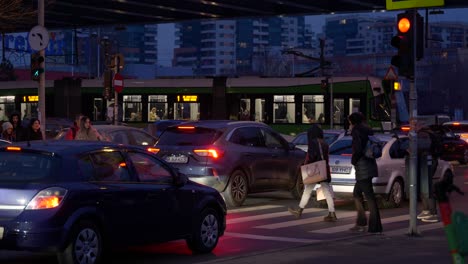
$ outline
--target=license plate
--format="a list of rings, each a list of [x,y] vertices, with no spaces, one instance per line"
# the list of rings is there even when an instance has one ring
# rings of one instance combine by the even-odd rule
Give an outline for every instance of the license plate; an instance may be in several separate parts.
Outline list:
[[[4,231],[4,227],[0,227],[0,240],[3,239]]]
[[[335,166],[330,166],[331,173],[343,174],[347,174],[351,173],[351,167]]]
[[[174,155],[170,155],[172,156],[166,156],[165,158],[166,162],[171,163],[187,163],[188,161],[188,157],[184,155],[180,155],[176,156]]]

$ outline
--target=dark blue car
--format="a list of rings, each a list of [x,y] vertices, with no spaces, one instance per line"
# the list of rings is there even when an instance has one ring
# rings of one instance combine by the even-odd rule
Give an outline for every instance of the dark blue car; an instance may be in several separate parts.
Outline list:
[[[212,251],[223,234],[226,226],[226,206],[220,194],[214,189],[191,182],[185,175],[180,173],[148,151],[137,147],[126,146],[103,142],[69,141],[33,141],[29,143],[12,144],[0,147],[0,249],[53,251],[57,253],[60,263],[102,263],[104,249],[109,247],[135,245],[181,239],[186,239],[189,246],[194,252],[206,253]]]

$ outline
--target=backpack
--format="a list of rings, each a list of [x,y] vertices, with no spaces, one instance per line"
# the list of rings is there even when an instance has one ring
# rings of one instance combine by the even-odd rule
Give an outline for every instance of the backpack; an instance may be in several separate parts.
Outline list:
[[[383,145],[381,141],[377,138],[374,136],[368,136],[368,141],[366,147],[364,151],[364,156],[368,158],[375,159],[380,158],[382,155],[382,151]]]

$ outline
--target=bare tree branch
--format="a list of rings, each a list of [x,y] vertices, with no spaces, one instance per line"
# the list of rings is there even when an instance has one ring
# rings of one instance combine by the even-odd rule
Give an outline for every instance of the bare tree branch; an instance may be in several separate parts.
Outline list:
[[[37,24],[37,10],[33,5],[33,3],[38,1],[14,0],[0,0],[0,32],[7,32],[16,31],[19,29],[25,29],[29,28],[33,25]],[[53,4],[56,0],[44,0],[46,6]]]

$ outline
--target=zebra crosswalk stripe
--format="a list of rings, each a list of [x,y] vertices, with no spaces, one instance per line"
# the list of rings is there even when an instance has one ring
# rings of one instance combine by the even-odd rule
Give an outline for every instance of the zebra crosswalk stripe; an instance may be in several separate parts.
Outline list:
[[[253,221],[265,219],[269,219],[286,216],[291,216],[291,214],[286,210],[282,212],[271,213],[258,215],[257,215],[242,217],[226,220],[227,224],[231,224],[248,222]],[[304,210],[303,213],[325,211],[324,209],[316,208],[310,208]]]
[[[321,229],[310,231],[308,232],[315,233],[328,234],[332,233],[336,233],[346,231],[350,228],[354,226],[356,224],[351,224],[341,225],[339,226]],[[400,215],[398,216],[386,218],[381,219],[382,224],[385,224],[402,221],[409,220],[409,215]]]
[[[255,226],[255,228],[268,229],[274,229],[290,227],[295,226],[308,224],[320,222],[323,222],[324,216],[311,217],[303,216],[305,218],[298,220],[294,220],[271,224],[258,226]],[[338,219],[341,219],[351,217],[356,215],[356,212],[352,211],[337,211],[336,214]]]

